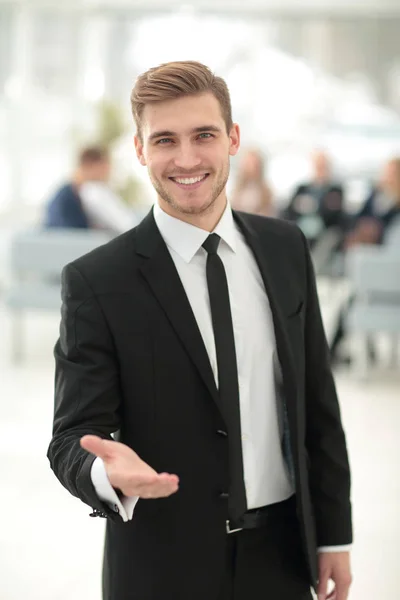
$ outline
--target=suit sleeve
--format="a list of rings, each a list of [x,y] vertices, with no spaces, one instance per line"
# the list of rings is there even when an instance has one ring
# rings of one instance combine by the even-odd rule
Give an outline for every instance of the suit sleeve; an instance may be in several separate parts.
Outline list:
[[[117,363],[111,334],[99,303],[85,279],[74,265],[68,265],[62,272],[62,314],[59,339],[54,350],[56,364],[53,436],[49,446],[47,455],[54,473],[62,484],[70,493],[111,519],[119,519],[118,515],[98,497],[91,478],[91,468],[95,457],[79,446],[82,435],[91,434],[107,439],[112,439],[110,435],[119,429],[121,397]]]
[[[117,508],[122,520],[125,522],[132,519],[135,507],[139,499],[139,496],[130,496],[118,495],[108,479],[104,464],[101,458],[97,457],[92,464],[91,473],[91,478],[96,491],[100,499],[112,507]]]
[[[306,447],[309,459],[309,476],[310,490],[315,516],[318,546],[346,545],[352,543],[352,530],[350,492],[350,471],[344,431],[342,425],[339,405],[330,363],[330,358],[321,316],[313,267],[306,240],[302,234],[306,260],[307,282],[307,301],[305,319],[306,402]]]

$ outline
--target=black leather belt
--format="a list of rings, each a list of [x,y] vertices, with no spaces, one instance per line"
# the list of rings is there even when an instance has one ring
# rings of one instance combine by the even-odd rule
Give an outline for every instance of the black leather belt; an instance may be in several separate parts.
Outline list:
[[[293,496],[284,501],[248,511],[239,520],[226,520],[226,529],[228,534],[240,531],[244,529],[253,529],[263,527],[274,520],[295,515],[296,511],[296,505],[295,496]]]

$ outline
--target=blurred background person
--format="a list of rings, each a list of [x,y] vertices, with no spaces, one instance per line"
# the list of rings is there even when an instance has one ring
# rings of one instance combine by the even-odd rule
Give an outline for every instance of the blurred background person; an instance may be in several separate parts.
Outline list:
[[[249,149],[245,151],[239,164],[236,180],[236,184],[231,197],[231,203],[233,208],[240,211],[266,216],[275,216],[275,210],[273,204],[273,195],[269,186],[266,180],[265,171],[265,162],[260,150],[254,149]]]
[[[311,157],[312,167],[312,180],[299,185],[292,196],[287,207],[282,214],[283,218],[296,222],[301,228],[312,246],[317,242],[328,228],[334,227],[343,232],[345,224],[343,185],[333,179],[330,159],[324,151],[315,151]]]
[[[119,196],[112,191],[108,184],[111,171],[111,163],[108,151],[100,146],[89,146],[82,149],[78,157],[77,166],[71,181],[62,185],[49,201],[46,207],[44,224],[46,228],[65,228],[102,229],[117,234],[122,233],[136,225],[138,221],[133,212]]]
[[[345,251],[361,245],[385,245],[385,235],[390,231],[392,226],[400,224],[400,158],[396,157],[388,161],[384,166],[379,180],[369,193],[361,208],[353,219],[353,225],[345,240]],[[331,348],[331,357],[334,364],[340,360],[338,350],[345,339],[347,334],[345,325],[348,313],[352,306],[355,297],[351,297],[341,312]],[[370,364],[375,364],[377,359],[376,345],[373,335],[368,335],[366,340],[367,356]],[[351,362],[352,356],[344,356],[344,362]]]
[[[354,219],[354,225],[346,240],[346,247],[349,248],[361,244],[375,244],[384,243],[385,234],[390,228],[392,224],[400,219],[400,157],[396,157],[387,162],[383,169],[380,181],[375,185],[362,206],[362,207]]]

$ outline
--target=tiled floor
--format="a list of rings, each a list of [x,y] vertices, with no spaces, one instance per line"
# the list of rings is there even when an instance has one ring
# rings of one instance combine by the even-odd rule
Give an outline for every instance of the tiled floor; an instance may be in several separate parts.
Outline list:
[[[0,440],[1,487],[0,504],[0,600],[100,600],[100,571],[104,522],[88,517],[89,509],[66,492],[51,473],[45,456],[51,431],[53,367],[51,354],[58,327],[58,316],[30,316],[27,320],[27,356],[24,366],[12,366],[9,361],[9,324],[3,310],[0,314],[0,395],[1,407]],[[353,558],[354,584],[350,599],[355,600],[373,600],[400,597],[398,578],[399,563],[398,556],[400,533],[400,474],[398,464],[400,453],[400,377],[381,373],[363,385],[346,374],[338,375],[337,380],[353,471],[353,494],[356,541],[352,552]]]

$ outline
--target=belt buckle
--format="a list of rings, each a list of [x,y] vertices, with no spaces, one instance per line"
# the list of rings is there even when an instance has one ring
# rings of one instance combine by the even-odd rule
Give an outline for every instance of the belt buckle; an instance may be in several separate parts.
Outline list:
[[[229,534],[237,532],[242,530],[244,528],[239,528],[231,529],[230,526],[230,521],[228,520],[226,520],[226,530],[227,534]]]

